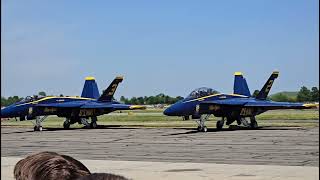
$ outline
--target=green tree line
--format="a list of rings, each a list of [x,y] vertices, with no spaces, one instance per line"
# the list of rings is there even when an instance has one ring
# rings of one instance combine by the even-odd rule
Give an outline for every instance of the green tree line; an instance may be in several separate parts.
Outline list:
[[[183,97],[179,96],[175,97],[171,97],[162,93],[155,96],[150,96],[138,97],[126,98],[123,96],[120,97],[120,102],[122,102],[126,104],[143,105],[163,104],[172,104],[178,101],[183,99]]]
[[[7,106],[14,103],[22,100],[23,98],[16,96],[11,96],[7,98],[3,97],[1,97],[1,106]]]
[[[280,101],[285,102],[318,102],[319,100],[319,89],[316,87],[312,87],[311,90],[304,86],[298,91],[298,92],[296,96],[289,96],[285,93],[278,93],[268,97],[268,99],[280,102]],[[259,90],[255,90],[252,96],[256,97],[259,92]]]

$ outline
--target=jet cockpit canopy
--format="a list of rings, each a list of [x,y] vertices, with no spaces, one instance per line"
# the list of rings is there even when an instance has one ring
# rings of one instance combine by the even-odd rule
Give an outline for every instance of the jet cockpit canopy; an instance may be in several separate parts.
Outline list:
[[[203,87],[199,88],[198,88],[191,92],[186,98],[187,99],[191,99],[198,98],[211,95],[218,94],[219,92],[211,88]]]
[[[20,102],[22,103],[26,103],[31,102],[44,98],[44,96],[41,96],[36,95],[32,96],[28,96],[21,100]]]

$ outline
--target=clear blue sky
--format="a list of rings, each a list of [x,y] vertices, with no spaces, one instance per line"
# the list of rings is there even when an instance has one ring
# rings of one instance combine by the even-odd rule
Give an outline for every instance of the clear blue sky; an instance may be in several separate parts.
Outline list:
[[[116,99],[123,95],[127,97],[153,95],[163,93],[173,96],[185,96],[195,88],[204,86],[213,88],[231,94],[233,86],[233,72],[242,71],[247,79],[250,90],[260,89],[273,70],[279,70],[280,74],[271,92],[298,90],[303,85],[310,86],[319,86],[319,5],[317,0],[210,0],[206,1],[166,0],[109,1],[103,0],[56,0],[52,1],[34,0],[23,1],[11,0],[3,0],[2,4],[1,45],[1,95],[6,97],[14,95],[23,96],[32,95],[42,90],[49,94],[80,95],[86,75],[96,77],[100,91],[108,86],[116,75],[124,75],[125,79],[116,92]]]

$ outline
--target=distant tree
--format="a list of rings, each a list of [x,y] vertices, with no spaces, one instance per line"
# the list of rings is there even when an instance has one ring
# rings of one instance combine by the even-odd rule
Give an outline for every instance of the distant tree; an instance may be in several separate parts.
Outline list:
[[[125,96],[121,96],[120,98],[120,102],[127,104],[131,104],[130,100],[129,99],[124,97]]]
[[[7,99],[6,98],[1,96],[1,106],[6,106],[7,104]]]
[[[302,87],[301,88],[297,95],[297,101],[299,102],[303,102],[312,101],[311,91],[306,87],[304,86]]]
[[[144,104],[147,104],[148,97],[146,96],[144,96],[143,99]]]
[[[255,90],[252,95],[254,97],[256,97],[259,93],[260,91],[259,90]]]
[[[318,102],[319,102],[319,89],[316,87],[312,87],[311,90],[311,101]]]
[[[142,105],[144,104],[144,98],[142,97],[138,97],[137,100],[137,104]]]
[[[171,104],[175,103],[185,98],[182,98],[184,97],[178,96],[174,98]]]
[[[280,102],[283,101],[281,102],[285,102],[289,101],[289,97],[286,95],[282,93],[278,93],[280,94],[273,95],[273,96],[269,98],[274,101]]]
[[[42,91],[37,94],[40,96],[46,96],[46,93],[43,91]]]
[[[151,105],[152,104],[156,104],[156,98],[153,96],[151,96],[147,98],[147,104]]]
[[[138,102],[136,97],[132,97],[130,101],[130,104],[134,104],[134,105],[138,104]]]
[[[1,106],[8,106],[14,103],[21,101],[23,98],[21,98],[17,96],[13,96],[11,97],[11,96],[6,99],[5,97],[1,97]]]
[[[178,96],[176,97],[177,101],[179,101],[185,98],[182,98],[184,97]]]
[[[157,104],[172,104],[184,98],[180,96],[175,97],[171,97],[167,95],[165,95],[161,93],[155,96],[151,96],[137,97],[133,97],[130,99],[126,98],[123,96],[120,97],[120,101],[126,104],[137,104],[141,105],[146,104],[150,105]]]
[[[63,94],[61,94],[58,96],[63,97]]]
[[[168,104],[171,98],[167,95],[165,95],[163,101],[164,104]]]
[[[155,96],[155,104],[163,104],[164,102],[164,96],[166,96],[162,93],[161,93]]]
[[[127,99],[123,96],[120,97],[120,102],[125,103]]]

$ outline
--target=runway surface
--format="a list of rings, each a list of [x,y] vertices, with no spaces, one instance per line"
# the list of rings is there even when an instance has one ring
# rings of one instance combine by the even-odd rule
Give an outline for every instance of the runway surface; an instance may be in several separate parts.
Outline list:
[[[218,180],[222,179],[243,180],[302,180],[314,180],[319,179],[319,167],[303,166],[285,166],[263,165],[234,165],[226,164],[204,163],[185,163],[157,162],[135,161],[122,161],[100,160],[91,160],[79,159],[90,171],[91,173],[98,172],[107,173],[105,172],[121,175],[133,180],[143,180],[158,179],[175,180],[179,179],[188,180]],[[13,173],[14,165],[22,158],[16,157],[1,157],[1,179],[10,180],[14,180]]]
[[[98,129],[72,129],[68,130],[58,129],[46,129],[42,132],[33,132],[32,128],[25,128],[1,127],[1,157],[7,157],[11,156],[18,157],[24,157],[31,153],[42,151],[53,151],[69,155],[78,159],[103,160],[130,161],[181,162],[200,163],[242,164],[263,165],[306,166],[312,166],[319,167],[319,128],[269,127],[261,128],[257,130],[252,130],[244,129],[216,131],[210,128],[208,133],[198,133],[194,129],[152,128],[124,128],[104,126]]]

